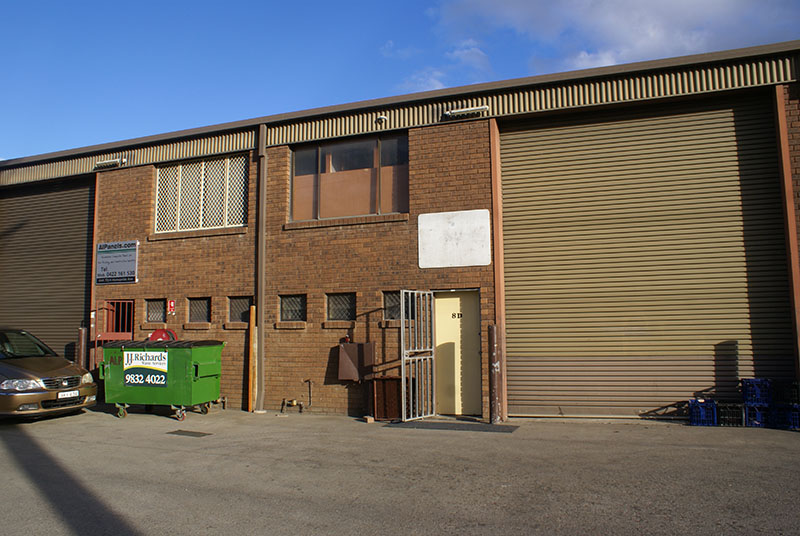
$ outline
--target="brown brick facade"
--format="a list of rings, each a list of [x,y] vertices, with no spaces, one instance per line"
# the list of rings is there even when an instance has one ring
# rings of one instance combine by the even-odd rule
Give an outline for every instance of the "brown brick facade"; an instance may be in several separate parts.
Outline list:
[[[353,382],[337,381],[338,361],[335,349],[346,334],[355,342],[376,342],[378,363],[388,363],[399,359],[399,322],[383,322],[383,292],[406,288],[423,290],[480,289],[483,392],[483,413],[488,416],[488,392],[486,331],[494,319],[493,266],[423,270],[418,267],[417,242],[417,219],[420,214],[475,209],[491,209],[490,139],[488,121],[475,121],[414,129],[409,132],[409,217],[392,222],[380,217],[340,221],[341,225],[288,226],[291,173],[291,152],[289,147],[271,148],[268,152],[267,236],[266,271],[266,339],[265,343],[266,407],[271,410],[279,408],[283,398],[308,401],[308,379],[313,382],[313,411],[358,414],[365,412],[365,385]],[[355,292],[357,296],[357,319],[352,328],[347,323],[324,326],[326,292]],[[299,330],[296,324],[279,324],[279,297],[283,294],[307,294],[307,322]]]
[[[796,224],[798,231],[800,237],[800,84],[795,83],[784,87],[784,94],[786,101],[786,113],[792,176],[795,206]]]
[[[249,197],[248,226],[242,229],[198,231],[155,235],[154,230],[155,185],[156,167],[146,166],[97,173],[97,202],[95,243],[139,240],[138,284],[93,285],[94,301],[92,308],[98,311],[98,322],[102,332],[103,310],[102,303],[106,300],[135,300],[134,339],[141,340],[155,329],[163,327],[173,329],[180,339],[199,340],[221,340],[227,343],[223,353],[221,390],[232,408],[242,407],[245,390],[246,343],[248,334],[246,323],[228,321],[228,297],[255,296],[256,201],[256,161],[250,156],[249,161]],[[176,315],[167,315],[167,324],[149,324],[145,322],[145,299],[176,300]],[[188,301],[190,297],[211,297],[211,322],[207,324],[188,325]]]

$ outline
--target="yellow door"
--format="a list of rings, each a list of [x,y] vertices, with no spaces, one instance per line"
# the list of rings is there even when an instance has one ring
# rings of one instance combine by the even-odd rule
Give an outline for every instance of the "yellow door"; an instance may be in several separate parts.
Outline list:
[[[477,291],[458,291],[435,293],[435,333],[436,343],[435,364],[437,413],[457,415],[481,415],[480,321],[480,313],[478,295]]]

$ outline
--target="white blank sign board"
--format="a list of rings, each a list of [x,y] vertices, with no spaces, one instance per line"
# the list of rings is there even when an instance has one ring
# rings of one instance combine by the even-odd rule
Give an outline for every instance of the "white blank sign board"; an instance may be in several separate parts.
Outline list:
[[[418,217],[418,244],[419,268],[425,268],[480,266],[490,265],[491,261],[490,213],[487,209],[423,214]]]

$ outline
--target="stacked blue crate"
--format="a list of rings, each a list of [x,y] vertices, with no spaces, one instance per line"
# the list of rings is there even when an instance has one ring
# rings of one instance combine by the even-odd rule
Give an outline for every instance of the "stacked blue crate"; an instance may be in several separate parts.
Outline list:
[[[710,399],[689,399],[689,424],[695,426],[717,426],[717,406],[715,401]]]
[[[771,383],[769,379],[757,378],[741,379],[742,391],[742,397],[745,408],[745,426],[752,427],[767,427],[771,422],[770,412],[772,401],[772,396]]]
[[[782,429],[796,430],[800,429],[800,383],[788,381],[774,381],[772,387],[772,401],[773,405],[772,410],[772,423],[774,427]]]

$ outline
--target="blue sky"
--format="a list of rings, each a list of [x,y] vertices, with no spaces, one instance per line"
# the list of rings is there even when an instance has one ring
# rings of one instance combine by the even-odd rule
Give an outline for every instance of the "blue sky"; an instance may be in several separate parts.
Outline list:
[[[793,0],[558,0],[337,1],[275,2],[143,0],[134,3],[79,1],[0,0],[0,159],[15,158],[280,113],[446,87],[787,41],[800,38],[800,2]]]

